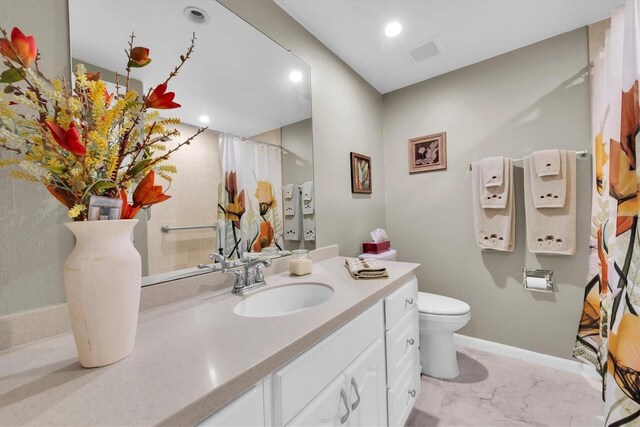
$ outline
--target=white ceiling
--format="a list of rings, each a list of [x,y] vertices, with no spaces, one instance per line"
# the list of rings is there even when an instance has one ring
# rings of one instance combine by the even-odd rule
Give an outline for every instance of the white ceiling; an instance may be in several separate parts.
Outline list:
[[[207,125],[212,129],[248,137],[311,117],[309,66],[215,1],[211,0],[173,0],[169,1],[133,0],[71,0],[69,5],[72,56],[123,75],[126,64],[125,50],[129,34],[134,30],[137,37],[133,45],[150,47],[151,64],[144,68],[132,70],[132,77],[143,81],[145,91],[164,81],[188,46],[192,32],[197,34],[196,46],[192,58],[169,84],[169,90],[176,93],[175,101],[181,104],[182,108],[166,111],[167,116],[180,118],[183,122],[199,125],[198,116],[207,115],[212,121]],[[183,10],[189,6],[196,6],[206,11],[211,19],[207,24],[193,23],[184,17]],[[299,70],[303,75],[302,81],[294,84],[288,78],[292,70]]]
[[[385,93],[449,72],[609,17],[611,9],[623,4],[625,0],[416,0],[410,1],[368,0],[274,0],[286,11],[379,91]],[[443,52],[420,63],[414,62],[408,51],[435,37],[442,43]],[[403,25],[403,32],[393,39],[384,35],[384,26],[394,19]]]

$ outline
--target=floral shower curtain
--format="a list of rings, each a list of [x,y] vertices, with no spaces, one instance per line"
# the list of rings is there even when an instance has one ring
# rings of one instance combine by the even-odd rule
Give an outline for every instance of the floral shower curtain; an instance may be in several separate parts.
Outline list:
[[[640,237],[638,229],[638,215],[640,204],[638,195],[639,173],[636,164],[640,125],[640,102],[638,84],[640,65],[639,1],[627,0],[626,5],[614,11],[611,21],[611,28],[606,32],[605,46],[594,61],[592,73],[592,122],[594,146],[594,190],[592,208],[592,232],[590,250],[590,271],[574,354],[578,358],[593,364],[603,377],[603,397],[605,404],[605,426],[640,425]]]
[[[280,213],[282,180],[281,171],[281,155],[279,147],[247,140],[228,135],[219,135],[220,169],[220,182],[218,190],[218,207],[219,247],[223,249],[225,257],[241,259],[244,252],[260,252],[263,248],[271,246],[281,247],[282,231],[283,226]]]

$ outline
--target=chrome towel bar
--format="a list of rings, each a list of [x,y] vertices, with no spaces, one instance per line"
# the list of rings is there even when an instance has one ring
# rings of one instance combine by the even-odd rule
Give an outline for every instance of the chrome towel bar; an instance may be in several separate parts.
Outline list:
[[[205,229],[210,228],[214,230],[217,229],[217,224],[208,224],[210,225],[192,226],[183,226],[173,227],[165,225],[161,226],[161,229],[160,227],[162,233],[168,233],[171,231],[187,230],[198,229]]]
[[[579,159],[584,159],[588,157],[589,152],[586,150],[580,150],[576,151],[576,158]],[[518,159],[513,159],[514,162],[520,162],[524,160],[521,158],[516,158]],[[470,162],[469,167],[469,171],[473,170],[472,169],[472,165]]]

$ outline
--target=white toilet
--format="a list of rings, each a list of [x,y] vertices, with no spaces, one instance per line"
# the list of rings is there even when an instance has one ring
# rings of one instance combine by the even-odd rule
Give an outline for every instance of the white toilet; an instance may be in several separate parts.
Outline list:
[[[469,305],[465,302],[444,296],[419,291],[418,302],[420,338],[420,355],[422,371],[426,375],[438,378],[449,379],[457,377],[459,372],[455,348],[452,333],[467,324],[471,317]]]

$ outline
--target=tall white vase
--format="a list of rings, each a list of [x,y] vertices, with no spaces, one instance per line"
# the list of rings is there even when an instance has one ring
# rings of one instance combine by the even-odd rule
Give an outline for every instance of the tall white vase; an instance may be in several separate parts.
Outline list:
[[[127,357],[133,350],[137,325],[141,288],[141,257],[130,239],[133,229],[138,220],[116,220],[73,222],[64,224],[75,234],[76,244],[64,266],[64,278],[65,290],[72,329],[81,365],[88,368],[108,365]]]

